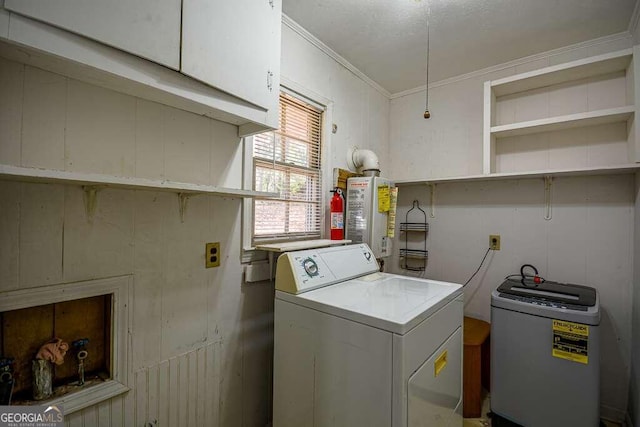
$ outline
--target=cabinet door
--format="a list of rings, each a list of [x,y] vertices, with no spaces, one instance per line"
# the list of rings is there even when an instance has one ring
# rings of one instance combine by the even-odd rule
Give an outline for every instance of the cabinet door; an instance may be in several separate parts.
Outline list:
[[[175,69],[179,69],[180,55],[180,34],[181,0],[138,0],[134,1],[120,0],[5,0],[5,8],[15,12],[56,26]]]
[[[281,0],[183,0],[182,46],[182,56],[181,71],[187,75],[251,103],[267,109],[272,108],[279,89],[280,47]]]

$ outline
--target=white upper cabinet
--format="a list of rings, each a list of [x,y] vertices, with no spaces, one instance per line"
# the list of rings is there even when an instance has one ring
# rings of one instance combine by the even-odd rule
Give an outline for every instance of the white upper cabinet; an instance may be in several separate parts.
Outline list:
[[[281,0],[184,0],[182,22],[182,58],[181,71],[191,77],[268,110],[276,106],[279,88]]]
[[[6,0],[4,8],[103,43],[177,70],[180,68],[180,38],[181,0],[138,0],[134,1],[118,0]],[[230,0],[230,4],[236,3]]]
[[[278,125],[278,99],[280,76],[281,0],[4,0],[0,0],[0,49],[7,58],[79,80],[237,125],[240,137],[275,129]]]

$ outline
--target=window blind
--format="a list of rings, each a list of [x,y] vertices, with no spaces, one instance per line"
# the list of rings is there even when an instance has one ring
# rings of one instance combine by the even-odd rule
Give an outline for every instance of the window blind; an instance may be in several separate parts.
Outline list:
[[[322,224],[321,144],[322,110],[287,93],[280,93],[280,105],[279,130],[254,136],[253,145],[253,177],[255,190],[278,193],[278,197],[274,199],[255,199],[253,209],[254,219],[253,242],[267,243],[277,241],[320,237]]]

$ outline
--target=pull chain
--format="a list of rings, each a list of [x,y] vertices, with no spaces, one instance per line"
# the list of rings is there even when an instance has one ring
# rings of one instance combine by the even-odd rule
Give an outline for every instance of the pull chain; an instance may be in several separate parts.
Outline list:
[[[430,63],[429,59],[430,39],[429,23],[430,11],[430,7],[428,1],[429,0],[425,0],[426,10],[426,27],[427,35],[426,42],[427,40],[426,55],[426,76],[425,99],[425,107],[424,118],[428,120],[431,116],[429,109],[429,73]]]

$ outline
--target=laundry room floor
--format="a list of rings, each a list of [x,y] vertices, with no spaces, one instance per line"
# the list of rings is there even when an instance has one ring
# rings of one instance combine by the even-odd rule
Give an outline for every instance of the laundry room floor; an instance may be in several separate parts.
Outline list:
[[[483,403],[482,413],[482,417],[478,418],[465,418],[463,423],[463,427],[491,427],[491,421],[487,414],[490,412],[490,395],[487,393],[484,398]],[[609,421],[603,420],[605,427],[623,427],[625,425]],[[569,427],[574,427],[572,426],[566,426]]]

